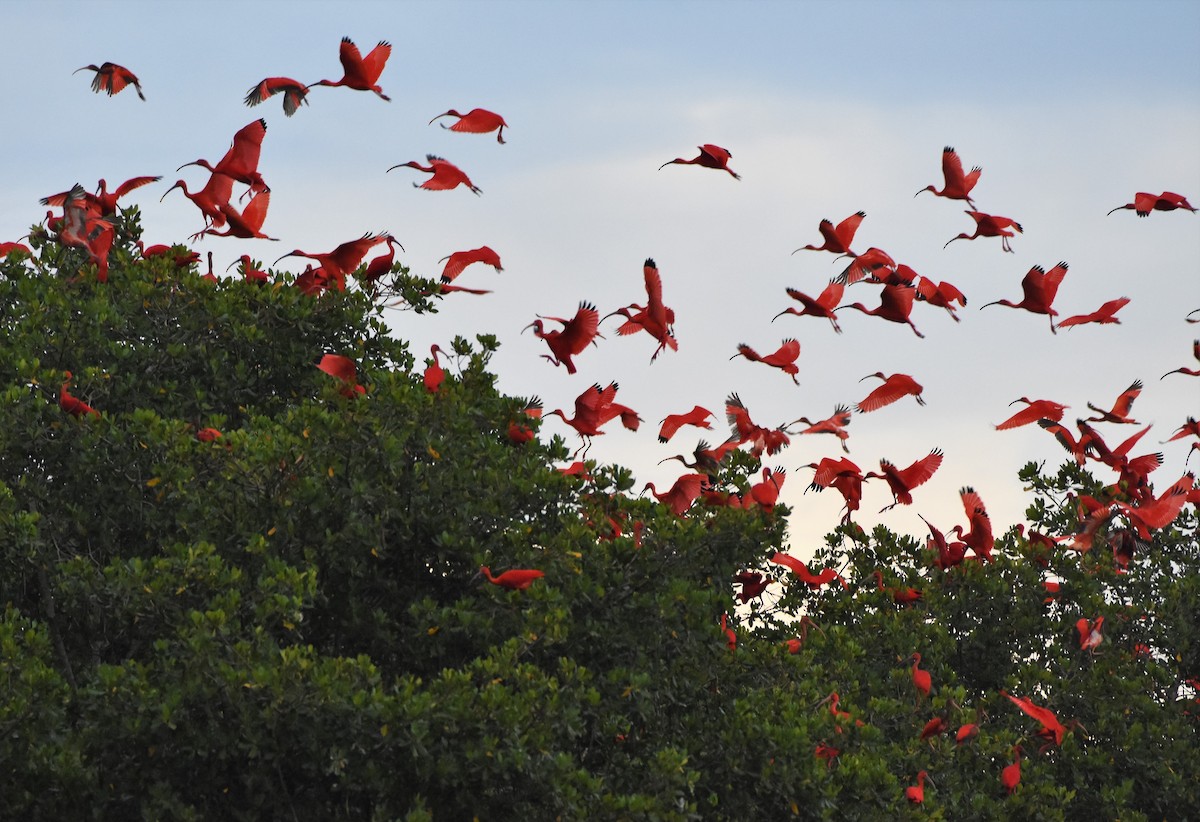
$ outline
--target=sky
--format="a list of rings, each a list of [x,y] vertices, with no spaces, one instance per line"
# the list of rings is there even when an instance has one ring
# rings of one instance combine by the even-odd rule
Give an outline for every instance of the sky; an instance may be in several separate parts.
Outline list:
[[[587,453],[665,488],[682,470],[659,460],[726,437],[723,402],[736,391],[762,426],[826,416],[867,396],[872,372],[908,373],[924,386],[924,408],[909,399],[851,420],[848,456],[867,472],[885,458],[902,467],[940,447],[945,462],[909,505],[878,513],[892,498],[882,482],[869,483],[856,522],[923,536],[922,513],[944,531],[965,521],[957,491],[968,484],[981,493],[998,533],[1021,521],[1030,499],[1015,475],[1031,459],[1055,469],[1068,455],[1038,426],[996,432],[1018,396],[1069,404],[1066,422],[1112,402],[1136,378],[1146,384],[1132,415],[1154,427],[1135,452],[1163,450],[1166,462],[1151,478],[1163,489],[1186,471],[1187,441],[1158,445],[1200,407],[1200,379],[1163,373],[1195,364],[1187,312],[1200,308],[1200,213],[1105,214],[1140,191],[1175,191],[1200,204],[1200,4],[1185,2],[637,2],[254,3],[22,2],[0,2],[5,113],[0,135],[0,240],[15,240],[45,216],[39,198],[81,184],[163,175],[121,202],[141,206],[146,243],[184,242],[204,226],[199,211],[177,191],[158,201],[177,178],[203,187],[207,172],[181,163],[221,157],[237,129],[262,116],[269,123],[259,168],[273,192],[264,231],[279,242],[205,237],[191,247],[213,253],[218,273],[244,253],[268,263],[294,248],[322,252],[368,232],[389,231],[406,247],[396,259],[433,278],[450,252],[488,245],[500,254],[505,271],[472,266],[456,282],[494,293],[449,296],[436,316],[389,311],[388,322],[420,359],[457,335],[496,334],[502,346],[492,362],[501,390],[571,412],[575,397],[594,383],[620,382],[618,398],[646,420],[636,433],[612,424]],[[841,336],[823,319],[773,316],[791,305],[788,286],[815,295],[846,265],[831,254],[792,250],[820,241],[819,220],[839,220],[865,210],[854,247],[880,247],[924,276],[955,283],[969,298],[957,324],[941,309],[918,303],[911,317],[924,334],[852,311],[840,311]],[[656,259],[680,347],[649,363],[656,343],[647,336],[617,337],[615,318],[602,324],[603,339],[578,357],[575,376],[541,358],[546,345],[524,329],[538,314],[569,316],[583,299],[606,313],[644,298],[642,262]],[[812,461],[843,455],[833,438],[806,436],[763,464],[786,470],[792,551],[805,557],[841,519],[837,492],[806,493]],[[347,35],[365,52],[384,39],[394,47],[379,82],[392,101],[344,88],[313,88],[307,106],[287,119],[277,97],[253,109],[242,104],[248,89],[267,76],[290,76],[307,83],[341,77],[337,45]],[[1021,297],[1021,279],[1030,268],[1063,260],[1071,265],[1054,305],[1064,318],[1126,295],[1121,324],[1050,331],[1046,317],[984,303]],[[994,237],[942,245],[973,226],[962,202],[914,192],[941,181],[943,145],[984,170],[973,195],[978,209],[1022,223],[1009,255]],[[415,190],[424,175],[395,165],[437,154],[464,168],[483,194]],[[478,107],[504,115],[507,143],[428,125],[437,113]],[[138,74],[147,99],[92,94],[86,64],[116,62]],[[732,356],[741,342],[770,353],[788,336],[800,341],[798,386],[780,371]],[[684,427],[667,445],[656,440],[660,419],[699,404],[717,413],[712,432]],[[727,148],[741,180],[701,167],[662,164],[709,142]],[[877,287],[849,287],[844,300],[878,305]],[[1099,425],[1111,444],[1133,433],[1134,426]],[[573,431],[551,417],[541,431],[578,441]],[[277,267],[298,273],[305,261],[292,257]]]

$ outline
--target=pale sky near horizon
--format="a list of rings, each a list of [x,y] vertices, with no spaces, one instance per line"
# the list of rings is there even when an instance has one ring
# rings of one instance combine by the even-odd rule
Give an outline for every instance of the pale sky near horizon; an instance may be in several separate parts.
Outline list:
[[[1183,318],[1200,304],[1200,213],[1105,214],[1140,191],[1174,191],[1200,202],[1200,4],[1184,2],[859,2],[842,3],[162,3],[0,2],[6,114],[1,132],[0,240],[14,240],[45,215],[37,199],[74,184],[160,174],[164,179],[123,199],[142,208],[146,243],[183,242],[204,224],[179,191],[158,200],[177,178],[202,187],[207,173],[180,163],[223,155],[235,130],[262,116],[269,123],[259,168],[273,192],[264,231],[281,242],[205,238],[191,246],[214,253],[218,272],[244,252],[267,262],[296,247],[322,252],[369,231],[391,231],[408,250],[397,257],[419,274],[437,276],[443,255],[487,244],[501,255],[505,271],[472,266],[457,283],[495,293],[449,296],[437,316],[390,315],[396,334],[411,341],[418,360],[456,334],[495,333],[503,344],[493,363],[502,390],[566,409],[592,383],[620,382],[619,398],[646,420],[637,434],[612,426],[588,454],[666,487],[681,471],[658,460],[725,437],[724,399],[736,391],[760,425],[823,417],[866,396],[873,371],[909,373],[925,386],[925,408],[908,399],[851,421],[850,457],[867,472],[884,456],[902,467],[939,446],[946,461],[910,506],[876,514],[891,498],[882,483],[869,483],[858,522],[924,536],[920,512],[944,530],[964,521],[957,489],[971,484],[983,495],[998,533],[1021,521],[1028,502],[1015,473],[1029,459],[1057,467],[1068,455],[1038,426],[996,432],[1022,395],[1068,403],[1067,422],[1110,404],[1135,378],[1146,383],[1133,416],[1155,426],[1135,452],[1163,450],[1166,463],[1151,477],[1161,489],[1184,473],[1187,441],[1158,445],[1200,407],[1200,379],[1162,373],[1196,364],[1190,348],[1200,329]],[[817,223],[866,211],[854,247],[879,246],[923,275],[956,284],[970,300],[956,325],[943,310],[919,303],[911,315],[926,339],[899,325],[844,310],[839,337],[823,319],[772,316],[792,304],[786,286],[816,295],[845,265],[829,254],[791,251],[820,240]],[[572,377],[540,358],[546,345],[521,329],[539,314],[569,316],[582,299],[608,311],[643,299],[642,260],[657,260],[680,345],[649,364],[655,343],[645,335],[619,338],[610,319]],[[284,118],[278,97],[251,110],[241,99],[263,77],[338,78],[342,35],[366,52],[382,39],[394,46],[380,83],[393,101],[342,88],[315,88],[294,118]],[[801,494],[812,477],[805,464],[842,453],[831,437],[794,437],[791,447],[763,464],[786,469],[794,552],[805,556],[841,516],[837,492]],[[964,203],[913,192],[941,181],[940,158],[946,144],[984,172],[973,195],[979,210],[1015,218],[1025,227],[1006,255],[995,238],[943,244],[972,225]],[[1084,326],[1051,334],[1045,317],[983,303],[1020,299],[1024,273],[1061,260],[1071,264],[1055,304],[1062,318],[1127,295],[1119,326]],[[439,154],[465,169],[484,193],[418,191],[416,171],[385,168]],[[478,106],[500,112],[509,123],[504,146],[491,135],[453,134],[427,122],[441,112]],[[84,65],[108,60],[137,72],[147,98],[93,95]],[[730,357],[742,341],[767,354],[789,336],[801,341],[799,387],[779,371]],[[684,429],[667,445],[657,443],[658,421],[698,403],[717,413],[713,432]],[[694,155],[701,142],[728,147],[741,181],[708,169],[661,163]],[[844,299],[878,305],[877,288],[857,284]],[[1135,427],[1101,425],[1111,443],[1125,439]],[[542,433],[576,434],[552,418]],[[289,258],[279,269],[302,271],[303,261]]]

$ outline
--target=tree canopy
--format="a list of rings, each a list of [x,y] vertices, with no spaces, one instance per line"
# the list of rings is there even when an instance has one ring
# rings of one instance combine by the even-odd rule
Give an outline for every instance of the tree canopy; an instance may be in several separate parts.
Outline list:
[[[779,819],[783,818],[1182,819],[1200,816],[1200,575],[1193,478],[1179,480],[1188,501],[1166,526],[1144,529],[1131,514],[1098,521],[1081,550],[1079,506],[1087,499],[1130,503],[1134,489],[1103,483],[1073,460],[1054,472],[1030,463],[1018,479],[1032,492],[1027,526],[998,536],[990,553],[947,561],[921,538],[842,524],[802,570],[785,538],[788,510],[751,494],[762,465],[753,454],[734,450],[710,486],[744,504],[697,504],[685,513],[636,494],[629,471],[588,461],[568,472],[565,442],[515,435],[538,427],[528,399],[503,396],[488,368],[494,338],[456,339],[447,378],[431,392],[408,346],[387,329],[375,286],[312,293],[287,277],[207,279],[192,261],[139,254],[137,212],[119,214],[105,283],[86,250],[67,246],[43,227],[0,262],[0,725],[0,817],[16,819]],[[431,309],[436,289],[394,265],[383,286],[417,311]],[[481,569],[542,571],[524,588],[490,584]],[[922,804],[908,796],[924,771]]]

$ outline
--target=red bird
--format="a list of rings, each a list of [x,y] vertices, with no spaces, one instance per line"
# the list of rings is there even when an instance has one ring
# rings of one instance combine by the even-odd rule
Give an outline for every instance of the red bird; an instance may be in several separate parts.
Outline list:
[[[991,215],[975,211],[965,211],[976,222],[976,229],[974,234],[961,233],[946,243],[945,248],[952,242],[959,239],[972,240],[981,237],[1001,237],[1003,251],[1013,252],[1007,239],[1014,236],[1013,229],[1018,233],[1024,233],[1021,225],[1014,220],[1004,217]]]
[[[776,552],[769,560],[769,562],[786,567],[799,577],[802,582],[808,585],[810,589],[815,590],[835,580],[845,589],[849,589],[845,581],[833,568],[826,568],[817,574],[812,574],[804,562],[784,552]]]
[[[1103,637],[1100,632],[1105,618],[1099,615],[1093,622],[1081,617],[1076,624],[1081,650],[1087,650],[1092,653],[1103,641]]]
[[[600,427],[619,416],[623,425],[629,430],[636,431],[640,425],[641,419],[632,409],[614,402],[619,385],[614,382],[603,388],[598,383],[587,389],[575,399],[575,415],[569,419],[561,409],[552,410],[548,415],[558,415],[568,425],[574,428],[583,439],[601,435]]]
[[[739,445],[748,442],[752,444],[751,453],[758,459],[764,451],[771,457],[791,442],[784,428],[768,429],[758,425],[752,421],[745,406],[736,393],[729,395],[726,401],[726,419]]]
[[[668,442],[680,427],[684,425],[690,425],[711,430],[711,425],[708,421],[709,417],[715,416],[712,412],[696,404],[692,410],[683,414],[670,414],[662,420],[658,440],[663,443]]]
[[[1020,746],[1014,746],[1013,752],[1015,757],[1013,762],[1002,769],[1001,778],[1002,785],[1005,789],[1007,794],[1011,795],[1015,790],[1020,781],[1021,774],[1020,763]]]
[[[969,174],[964,174],[962,162],[954,148],[948,146],[943,149],[942,162],[944,185],[942,190],[938,191],[934,185],[930,185],[918,191],[917,195],[927,190],[938,196],[966,201],[972,208],[976,208],[969,194],[977,183],[982,171],[978,166],[973,167]]]
[[[189,165],[198,165],[216,173],[226,174],[235,180],[249,185],[252,192],[257,193],[266,190],[267,186],[258,169],[261,153],[261,148],[267,127],[266,120],[261,118],[246,125],[235,133],[230,147],[220,161],[214,166],[203,158],[180,166],[178,170]]]
[[[981,497],[973,488],[968,486],[960,489],[960,496],[968,521],[968,531],[964,533],[961,525],[951,529],[951,533],[957,533],[962,542],[973,550],[975,555],[990,563],[994,546],[994,538],[990,520]]]
[[[666,348],[679,350],[673,327],[675,317],[674,310],[664,305],[662,294],[662,279],[655,262],[652,258],[647,258],[643,265],[644,284],[647,294],[647,303],[645,307],[633,304],[613,312],[603,318],[616,315],[624,316],[627,321],[618,328],[618,335],[625,336],[643,330],[659,341],[659,345],[651,357],[651,363]]]
[[[537,319],[523,329],[534,328],[534,334],[545,341],[551,350],[552,355],[541,355],[555,365],[565,365],[569,375],[577,372],[572,358],[580,353],[598,337],[599,315],[595,306],[587,302],[581,302],[576,314],[570,319],[538,315]],[[544,331],[543,319],[561,323],[564,328],[557,330]]]
[[[244,280],[264,284],[269,281],[269,276],[267,272],[256,268],[253,260],[249,255],[243,254],[228,266],[227,270],[240,263]]]
[[[927,775],[926,770],[920,770],[917,775],[917,785],[906,787],[905,794],[906,798],[911,802],[915,804],[921,804],[924,800],[924,786]]]
[[[661,165],[659,170],[670,164],[692,164],[712,169],[725,170],[735,179],[740,180],[740,176],[727,166],[732,156],[728,150],[712,144],[699,145],[700,154],[695,158],[690,160],[681,158],[677,158]]]
[[[739,445],[737,438],[729,440],[715,447],[710,447],[706,441],[702,440],[698,442],[693,452],[694,462],[689,463],[683,455],[676,455],[661,460],[659,464],[672,460],[677,460],[686,467],[703,473],[711,479],[715,479],[720,470],[721,464],[727,454]]]
[[[207,427],[196,431],[195,436],[197,440],[207,443],[223,437],[223,435],[218,429]]]
[[[1053,318],[1059,314],[1051,305],[1068,270],[1068,263],[1060,262],[1047,272],[1040,266],[1033,266],[1022,280],[1023,298],[1020,302],[1015,303],[1008,300],[1000,300],[981,306],[981,309],[993,305],[1002,305],[1048,316],[1052,333],[1056,332]]]
[[[735,575],[735,583],[740,584],[742,588],[737,595],[740,602],[744,604],[753,599],[760,597],[769,585],[776,581],[758,572],[741,571]],[[804,626],[805,631],[808,626]]]
[[[1129,416],[1133,404],[1140,394],[1143,388],[1142,380],[1135,380],[1116,400],[1111,410],[1106,411],[1091,403],[1087,403],[1087,407],[1100,416],[1086,418],[1085,422],[1106,422],[1120,424],[1141,424]]]
[[[844,405],[837,405],[832,416],[823,420],[814,423],[806,417],[799,418],[788,425],[803,423],[809,427],[796,433],[800,435],[826,433],[835,435],[840,441],[844,452],[849,453],[847,442],[849,435],[845,428],[849,424],[851,417],[850,409]]]
[[[893,258],[881,249],[872,247],[856,257],[853,261],[835,280],[844,285],[850,285],[869,277],[872,281],[883,282],[890,278],[886,276],[880,278],[877,273],[881,270],[888,272],[895,272],[897,265]]]
[[[224,225],[226,219],[221,207],[230,205],[234,179],[224,173],[212,173],[203,189],[194,193],[190,192],[184,180],[178,180],[160,199],[160,203],[174,188],[180,188],[186,197],[200,209],[206,220],[206,227],[219,227]]]
[[[133,85],[140,99],[145,100],[138,78],[127,68],[111,62],[105,62],[99,66],[93,64],[77,69],[74,73],[85,70],[90,70],[96,72],[91,85],[93,91],[97,93],[105,92],[110,96],[120,92],[128,85]]]
[[[894,503],[882,509],[881,513],[900,504],[908,505],[912,503],[911,491],[928,481],[942,463],[944,453],[939,449],[934,449],[925,457],[917,461],[901,471],[892,463],[885,459],[880,460],[881,475],[871,472],[863,476],[865,480],[871,478],[885,479],[894,497]]]
[[[345,397],[352,398],[357,394],[365,394],[365,388],[357,383],[356,366],[353,360],[341,355],[331,354],[325,354],[317,365],[317,368],[343,382],[343,387],[339,390]]]
[[[732,359],[740,355],[753,362],[760,362],[766,365],[777,368],[790,375],[794,383],[799,385],[796,375],[799,367],[794,363],[800,354],[800,343],[793,338],[783,339],[782,345],[773,353],[766,355],[759,355],[755,350],[745,343],[741,343],[737,346],[738,352],[729,359]]]
[[[433,174],[431,178],[420,184],[413,183],[413,186],[428,190],[451,190],[463,184],[478,196],[483,192],[475,186],[462,170],[440,157],[428,154],[426,158],[430,166],[421,166],[418,161],[411,161],[393,166],[388,171],[403,167],[410,167],[423,172]]]
[[[212,226],[192,235],[191,240],[195,241],[205,235],[220,236],[229,236],[245,239],[256,238],[277,241],[279,238],[272,238],[262,233],[261,228],[266,216],[270,200],[270,189],[265,189],[253,197],[242,212],[238,212],[231,204],[225,203],[219,206],[220,213],[224,216],[224,224],[229,225],[225,232],[216,231]],[[215,220],[213,226],[220,225]]]
[[[108,255],[114,241],[114,229],[110,222],[96,215],[95,208],[81,185],[76,184],[67,194],[63,202],[63,215],[59,223],[58,233],[59,239],[63,244],[84,249],[97,268],[97,282],[107,283],[109,266]]]
[[[947,311],[955,322],[961,322],[955,310],[954,304],[964,307],[967,302],[966,298],[958,288],[949,282],[936,283],[924,277],[920,277],[915,284],[916,291],[915,300],[927,302],[932,306],[941,307]]]
[[[1179,373],[1192,376],[1200,376],[1200,368],[1194,369],[1182,367],[1168,372],[1161,377],[1160,380],[1165,378],[1165,376],[1175,373]],[[1200,339],[1196,339],[1193,342],[1192,352],[1196,360],[1200,362]]]
[[[917,290],[911,286],[892,284],[887,284],[882,289],[880,306],[869,310],[860,302],[839,306],[836,310],[841,310],[847,308],[854,308],[866,314],[875,316],[892,322],[908,324],[919,338],[924,338],[923,334],[917,329],[910,317]]]
[[[1120,320],[1115,316],[1118,311],[1131,301],[1128,297],[1122,297],[1103,303],[1096,311],[1086,314],[1072,316],[1062,320],[1058,324],[1058,328],[1069,327],[1090,323],[1103,324],[1120,324]]]
[[[882,572],[876,569],[873,573],[877,581],[877,590],[883,591],[887,592],[895,603],[901,605],[907,605],[922,599],[922,594],[919,590],[912,587],[901,588],[899,587],[889,587],[884,585]]]
[[[797,289],[789,288],[785,289],[788,296],[800,302],[804,306],[801,310],[793,307],[786,308],[773,318],[772,322],[779,317],[788,314],[799,316],[807,315],[829,319],[836,333],[842,333],[834,311],[844,292],[844,285],[832,280],[815,300]]]
[[[796,249],[793,254],[801,250],[829,251],[838,255],[858,256],[849,249],[855,234],[866,215],[864,211],[859,211],[844,220],[835,227],[829,219],[822,219],[819,224],[819,231],[825,240],[821,246],[809,245]]]
[[[283,110],[286,116],[290,117],[295,113],[301,104],[307,104],[306,97],[309,87],[293,79],[285,77],[269,77],[252,87],[248,92],[244,100],[247,106],[256,106],[275,94],[279,93],[283,94]]]
[[[767,510],[771,510],[777,502],[781,488],[786,479],[786,471],[782,469],[773,469],[764,467],[762,471],[762,481],[751,486],[750,491],[750,497],[761,507]]]
[[[481,566],[479,573],[486,577],[489,582],[509,590],[527,590],[534,581],[544,577],[544,571],[533,569],[511,569],[495,577],[488,566]]]
[[[85,206],[94,216],[103,217],[114,214],[117,209],[117,202],[121,197],[138,188],[160,180],[162,176],[142,176],[129,179],[124,182],[115,190],[109,193],[105,179],[99,179],[97,187],[97,191],[95,195],[84,193],[83,198]],[[67,191],[40,199],[41,205],[63,206],[71,192]]]
[[[371,260],[359,278],[363,282],[369,284],[374,288],[374,284],[385,275],[391,272],[394,264],[395,248],[399,247],[403,252],[405,248],[389,234],[384,234],[384,240],[387,246],[387,251]]]
[[[1194,488],[1195,476],[1189,471],[1157,497],[1153,497],[1135,506],[1120,500],[1114,504],[1121,510],[1142,539],[1147,540],[1151,538],[1151,529],[1162,529],[1171,524],[1179,514]]]
[[[852,513],[860,507],[864,477],[859,467],[847,458],[840,458],[836,460],[829,458],[824,458],[818,463],[811,463],[806,466],[816,470],[809,490],[819,491],[831,486],[840,492],[845,502],[845,512],[843,523],[849,522]]]
[[[496,130],[498,143],[502,144],[506,142],[503,138],[503,129],[507,127],[507,123],[500,115],[482,108],[475,108],[463,115],[453,109],[438,115],[429,121],[429,125],[442,117],[451,116],[459,118],[452,126],[441,124],[443,128],[462,133],[487,133]]]
[[[968,723],[961,726],[956,734],[956,745],[961,745],[968,741],[977,737],[979,733],[979,727],[977,723]]]
[[[1025,402],[1028,406],[994,427],[998,430],[1008,430],[1036,422],[1042,419],[1046,419],[1055,422],[1061,421],[1064,412],[1069,406],[1048,400],[1031,400],[1026,397],[1022,397],[1009,404],[1010,406],[1018,402]]]
[[[468,266],[475,263],[482,263],[492,266],[498,273],[503,271],[500,258],[494,250],[485,245],[476,249],[455,252],[443,258],[438,262],[447,261],[441,276],[442,283],[451,283]]]
[[[391,45],[385,41],[380,41],[374,49],[364,58],[355,44],[347,37],[343,37],[339,49],[339,58],[344,70],[344,75],[339,81],[321,80],[310,85],[335,87],[342,86],[357,90],[372,91],[387,102],[391,100],[385,95],[378,84],[378,80],[391,53]]]
[[[948,570],[960,564],[964,561],[967,545],[960,541],[949,543],[944,533],[934,526],[919,513],[920,518],[924,521],[930,532],[930,536],[926,541],[926,550],[936,550],[937,556],[933,561],[936,566],[943,570]]]
[[[931,689],[931,674],[927,671],[920,669],[919,666],[922,658],[920,653],[914,653],[910,658],[913,662],[913,666],[911,670],[912,681],[919,694],[924,697],[928,697]]]
[[[881,371],[861,378],[860,382],[866,379],[874,377],[885,381],[875,389],[856,406],[856,410],[861,413],[865,413],[877,410],[893,403],[905,396],[910,395],[914,397],[919,405],[924,406],[925,402],[922,397],[923,387],[909,375],[897,373],[886,377]]]
[[[423,382],[424,386],[429,393],[436,393],[439,389],[445,378],[445,370],[440,364],[438,358],[439,354],[446,354],[437,344],[433,344],[430,349],[431,355],[431,359],[430,363],[423,372]]]
[[[373,234],[368,232],[358,239],[340,244],[333,251],[326,253],[311,253],[296,249],[278,258],[275,263],[289,256],[305,257],[318,262],[328,277],[334,281],[338,291],[344,291],[346,277],[355,271],[372,248],[391,239],[389,233]]]
[[[510,441],[515,444],[521,444],[531,441],[535,435],[534,430],[530,425],[512,418],[508,424],[506,433]],[[543,403],[539,397],[535,396],[526,402],[520,413],[525,420],[531,422],[541,419],[543,412]]]
[[[1006,697],[1025,713],[1039,722],[1042,727],[1038,734],[1053,739],[1056,745],[1060,745],[1067,729],[1057,719],[1054,713],[1048,709],[1035,705],[1027,698],[1017,698],[1001,689],[1000,694]]]
[[[1152,210],[1169,211],[1179,209],[1185,209],[1195,213],[1197,209],[1191,206],[1185,197],[1176,193],[1164,191],[1161,195],[1156,195],[1144,192],[1139,192],[1135,194],[1134,202],[1113,209],[1107,214],[1111,215],[1114,211],[1126,209],[1135,210],[1138,217],[1143,218],[1148,216]]]
[[[100,416],[98,412],[86,403],[70,394],[68,387],[73,377],[72,372],[64,371],[64,380],[60,388],[59,404],[61,409],[76,417],[89,416]]]
[[[19,251],[31,256],[34,252],[27,246],[18,242],[7,242],[0,242],[0,257],[5,257],[11,253]]]
[[[667,492],[659,493],[652,482],[647,482],[643,490],[650,490],[659,502],[667,505],[675,516],[682,517],[701,494],[701,488],[706,479],[706,475],[698,473],[684,475],[676,479],[671,488]]]

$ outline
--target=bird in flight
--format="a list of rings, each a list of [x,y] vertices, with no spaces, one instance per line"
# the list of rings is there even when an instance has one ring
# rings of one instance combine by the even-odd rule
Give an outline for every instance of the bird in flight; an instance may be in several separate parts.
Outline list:
[[[671,164],[698,165],[707,168],[727,171],[735,180],[740,180],[741,176],[728,167],[732,154],[727,149],[711,144],[704,144],[699,147],[700,154],[692,159],[677,158],[663,164],[659,170]]]
[[[443,128],[453,131],[464,133],[487,133],[493,131],[497,131],[497,142],[504,145],[503,130],[508,126],[502,116],[488,110],[480,108],[475,108],[462,115],[455,108],[438,115],[429,121],[429,125],[443,117],[451,116],[458,118],[456,122],[449,126],[441,124]]]
[[[378,84],[378,80],[391,53],[391,45],[383,40],[364,58],[357,47],[349,37],[343,37],[339,49],[339,58],[344,70],[343,78],[336,81],[325,79],[312,84],[312,86],[344,86],[355,90],[372,91],[387,102],[391,98],[385,95]]]
[[[74,73],[85,70],[90,70],[96,72],[91,85],[93,91],[97,93],[106,93],[110,96],[120,92],[128,85],[132,85],[141,100],[145,100],[139,81],[136,75],[125,67],[109,62],[105,62],[98,66],[93,64],[77,69]]]

